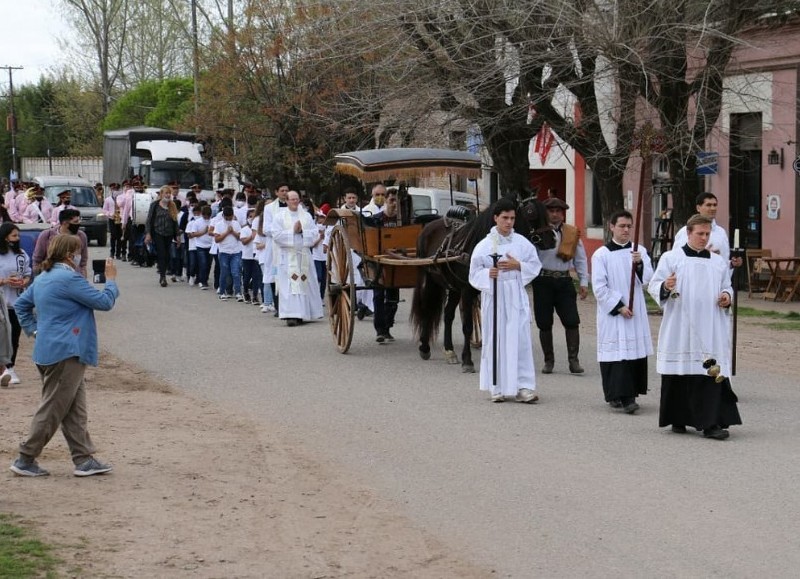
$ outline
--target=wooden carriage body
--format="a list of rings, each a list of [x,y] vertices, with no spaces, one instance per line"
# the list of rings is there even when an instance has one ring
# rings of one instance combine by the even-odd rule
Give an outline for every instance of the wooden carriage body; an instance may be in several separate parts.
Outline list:
[[[331,209],[324,223],[333,227],[328,243],[327,264],[326,297],[331,330],[337,347],[343,354],[348,351],[352,340],[355,318],[356,290],[376,288],[414,288],[421,268],[458,258],[442,258],[418,257],[416,253],[417,240],[424,226],[422,223],[394,226],[375,226],[359,212],[345,209]],[[480,178],[481,162],[478,156],[466,152],[435,149],[380,149],[341,154],[335,157],[337,172],[357,177],[365,183],[439,175],[457,175],[472,179]]]

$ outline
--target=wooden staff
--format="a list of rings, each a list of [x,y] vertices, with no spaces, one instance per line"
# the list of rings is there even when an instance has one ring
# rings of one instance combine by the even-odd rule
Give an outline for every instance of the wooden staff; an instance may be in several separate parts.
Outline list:
[[[638,251],[638,233],[640,228],[643,200],[643,196],[645,184],[645,173],[644,169],[646,161],[650,159],[649,155],[643,158],[642,167],[640,173],[640,179],[636,210],[632,249],[634,253]],[[631,275],[628,308],[633,314],[635,282],[636,278],[637,264],[632,260]]]
[[[648,120],[641,129],[639,137],[640,141],[640,149],[642,164],[640,171],[640,179],[638,196],[636,210],[635,225],[633,235],[633,252],[638,252],[638,237],[641,221],[641,217],[643,206],[643,200],[645,185],[645,168],[650,161],[653,148],[657,143],[656,133],[651,123]],[[635,283],[637,270],[636,263],[632,261],[628,308],[633,313]]]

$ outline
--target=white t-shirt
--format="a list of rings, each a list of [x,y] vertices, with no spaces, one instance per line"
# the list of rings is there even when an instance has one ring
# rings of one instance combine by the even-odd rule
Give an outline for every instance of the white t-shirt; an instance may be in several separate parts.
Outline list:
[[[186,234],[192,234],[202,232],[209,222],[200,217],[192,217],[188,222],[186,226]],[[211,239],[206,233],[205,235],[198,237],[189,237],[188,242],[188,251],[196,250],[199,246],[205,248],[210,247]],[[204,243],[208,243],[205,245],[201,245]]]
[[[247,219],[248,207],[245,205],[241,207],[234,207],[234,219],[239,222],[240,226],[245,227]]]
[[[237,235],[229,234],[221,241],[217,242],[219,253],[234,254],[241,252],[241,244]],[[235,218],[230,221],[220,220],[222,221],[215,226],[215,236],[226,231],[231,226],[233,233],[241,233],[241,227]]]
[[[315,261],[326,261],[326,255],[323,249],[324,245],[327,240],[325,237],[326,227],[321,224],[317,224],[318,232],[323,235],[323,237],[316,246],[312,247],[311,251],[312,257]]]
[[[245,244],[244,241],[252,235],[253,231],[250,225],[245,224],[241,229],[240,235],[240,239],[242,250],[242,260],[251,260],[255,259],[255,237],[249,243]]]

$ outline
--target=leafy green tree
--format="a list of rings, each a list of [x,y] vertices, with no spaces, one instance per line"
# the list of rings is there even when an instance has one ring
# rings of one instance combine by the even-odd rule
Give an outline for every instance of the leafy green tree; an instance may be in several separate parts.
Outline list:
[[[149,125],[172,129],[179,129],[186,118],[192,111],[192,81],[188,79],[169,79],[162,81],[145,81],[118,99],[103,122],[103,130],[110,130],[142,125]]]

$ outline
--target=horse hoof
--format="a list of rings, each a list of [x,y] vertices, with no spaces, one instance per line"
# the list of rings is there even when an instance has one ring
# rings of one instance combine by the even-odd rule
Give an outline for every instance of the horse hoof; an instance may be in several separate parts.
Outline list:
[[[458,357],[454,351],[450,350],[445,350],[445,359],[448,364],[453,365],[460,363]]]
[[[475,368],[473,364],[465,364],[467,365],[462,365],[462,373],[475,373]]]
[[[423,350],[421,347],[419,350],[420,357],[424,360],[429,360],[431,356],[430,350]]]

